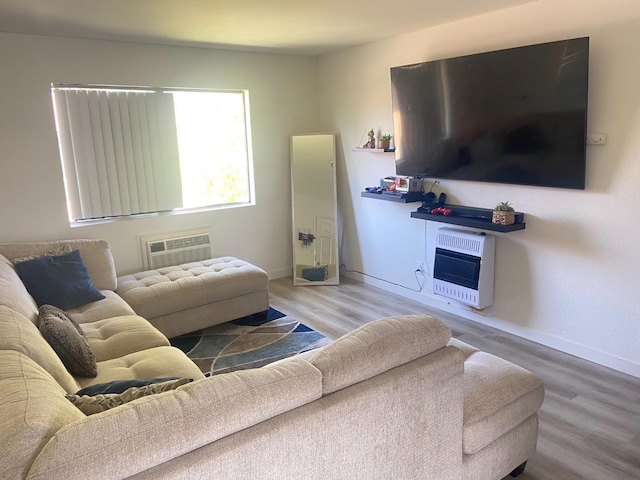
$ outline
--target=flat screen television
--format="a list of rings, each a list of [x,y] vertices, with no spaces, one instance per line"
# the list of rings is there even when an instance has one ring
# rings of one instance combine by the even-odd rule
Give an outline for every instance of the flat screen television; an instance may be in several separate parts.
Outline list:
[[[439,60],[391,68],[392,102],[397,175],[579,189],[585,189],[586,153],[586,133],[589,57],[589,37],[584,37]]]

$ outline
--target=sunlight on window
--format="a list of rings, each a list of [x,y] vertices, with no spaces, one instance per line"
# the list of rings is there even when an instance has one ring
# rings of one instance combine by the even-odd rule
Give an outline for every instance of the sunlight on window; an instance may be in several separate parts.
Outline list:
[[[244,97],[243,92],[173,92],[182,182],[183,208],[196,208],[206,206],[250,202],[250,195],[247,138]]]

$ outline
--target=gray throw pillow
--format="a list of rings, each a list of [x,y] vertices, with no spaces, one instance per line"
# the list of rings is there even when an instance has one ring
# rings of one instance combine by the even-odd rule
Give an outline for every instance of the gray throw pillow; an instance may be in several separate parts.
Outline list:
[[[43,336],[57,354],[69,372],[79,376],[92,378],[97,376],[97,366],[95,357],[79,325],[60,309],[50,305],[42,305],[39,310],[37,325]]]

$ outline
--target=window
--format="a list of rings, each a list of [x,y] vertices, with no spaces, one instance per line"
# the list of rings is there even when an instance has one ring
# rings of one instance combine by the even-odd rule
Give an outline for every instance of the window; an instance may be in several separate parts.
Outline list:
[[[52,92],[70,221],[79,221],[227,205],[250,204],[253,198],[252,167],[248,118],[248,94],[244,91],[160,90],[136,88],[57,85],[52,87]]]

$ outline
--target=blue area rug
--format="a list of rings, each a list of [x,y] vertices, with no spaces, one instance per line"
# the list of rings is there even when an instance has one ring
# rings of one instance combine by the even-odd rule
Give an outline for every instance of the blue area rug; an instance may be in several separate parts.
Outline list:
[[[194,361],[205,374],[212,375],[244,369],[260,367],[269,363],[329,344],[330,340],[318,332],[270,307],[267,312],[259,313],[170,339],[171,344],[181,349]]]

